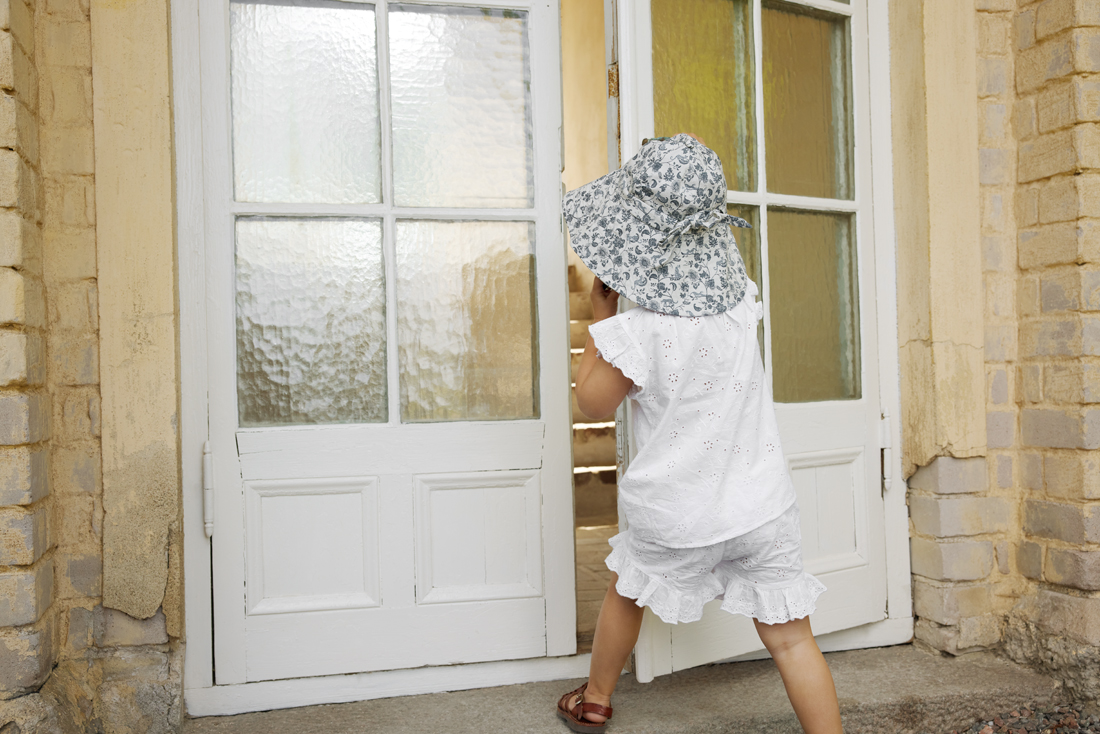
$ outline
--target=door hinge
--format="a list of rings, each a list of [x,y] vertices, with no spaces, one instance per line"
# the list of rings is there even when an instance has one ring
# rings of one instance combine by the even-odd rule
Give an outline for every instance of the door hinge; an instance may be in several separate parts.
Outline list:
[[[888,409],[883,409],[880,415],[879,430],[879,439],[881,450],[882,495],[890,489],[892,480],[892,428]]]
[[[619,98],[619,70],[617,62],[607,66],[607,75],[608,87],[607,92],[609,98]]]
[[[209,439],[204,443],[203,450],[202,479],[203,483],[203,505],[204,529],[206,537],[212,537],[214,525],[214,499],[213,495],[214,483],[214,469],[213,456]]]

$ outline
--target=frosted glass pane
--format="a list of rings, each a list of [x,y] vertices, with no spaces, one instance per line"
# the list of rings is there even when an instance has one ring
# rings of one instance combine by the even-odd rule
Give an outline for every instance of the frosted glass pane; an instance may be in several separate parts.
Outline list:
[[[774,397],[779,402],[803,402],[859,398],[861,394],[857,265],[850,215],[772,210],[768,214],[769,299]]]
[[[791,6],[763,7],[763,61],[765,151],[768,190],[785,194],[852,199],[851,167],[852,153],[848,24],[846,20],[792,11]]]
[[[537,418],[538,414],[538,390],[533,233],[532,225],[526,222],[397,221],[396,229],[397,276],[396,283],[398,340],[402,420],[406,422]]]
[[[378,220],[243,218],[236,222],[237,384],[240,426],[332,423],[381,422],[387,421],[385,286],[380,224]]]
[[[759,235],[759,220],[760,212],[758,207],[733,204],[729,204],[727,208],[728,213],[746,220],[752,228],[732,228],[749,279],[756,283],[761,295],[757,295],[757,300],[763,300],[762,266]],[[762,357],[764,353],[764,322],[760,321],[758,325],[758,340]]]
[[[683,132],[693,132],[720,156],[729,188],[754,192],[757,188],[752,24],[752,3],[747,0],[652,0],[652,26],[655,135],[670,136]]]
[[[530,115],[530,76],[526,11],[434,7],[390,6],[389,24],[395,203],[407,206],[464,207],[527,207],[533,204],[532,134]]]
[[[372,203],[380,201],[380,133],[374,8],[368,5],[315,0],[295,3],[235,2],[230,3],[231,31],[233,146],[235,194],[238,201],[272,202]]]

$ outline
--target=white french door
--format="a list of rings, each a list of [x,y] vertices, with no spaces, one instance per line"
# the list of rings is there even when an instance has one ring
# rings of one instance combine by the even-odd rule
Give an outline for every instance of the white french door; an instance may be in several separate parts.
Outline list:
[[[560,84],[558,3],[525,0],[461,3],[330,0],[204,0],[200,9],[207,287],[210,448],[213,459],[214,528],[212,546],[216,684],[566,654],[575,651],[566,266],[560,220]]]
[[[749,274],[760,286],[765,309],[760,342],[773,390],[783,445],[801,509],[805,567],[828,586],[811,621],[818,635],[856,627],[886,618],[886,553],[880,436],[881,408],[869,121],[870,97],[866,0],[619,0],[617,7],[622,156],[634,154],[645,137],[694,132],[719,154],[727,177],[729,211],[750,221],[754,229],[736,231]],[[714,601],[697,624],[669,626],[647,612],[635,656],[640,679],[762,650],[750,620],[720,612]]]

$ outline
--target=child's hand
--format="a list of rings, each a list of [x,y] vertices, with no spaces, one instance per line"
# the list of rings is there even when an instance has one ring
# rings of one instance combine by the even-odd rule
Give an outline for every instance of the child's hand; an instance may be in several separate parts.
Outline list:
[[[617,311],[617,305],[619,294],[607,286],[598,278],[594,278],[592,289],[590,295],[593,311],[594,321],[600,321],[615,315]]]

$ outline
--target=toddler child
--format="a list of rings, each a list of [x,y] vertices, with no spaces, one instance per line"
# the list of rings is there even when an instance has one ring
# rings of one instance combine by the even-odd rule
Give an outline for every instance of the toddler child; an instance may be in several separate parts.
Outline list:
[[[760,638],[775,661],[800,724],[808,734],[842,733],[837,697],[829,669],[813,638],[808,617],[825,587],[802,567],[798,509],[780,445],[773,407],[756,340],[757,323],[762,313],[755,284],[747,278],[730,226],[750,226],[725,212],[726,185],[719,158],[692,135],[650,141],[620,169],[566,195],[562,204],[574,251],[597,275],[591,292],[594,320],[576,380],[577,401],[584,414],[597,419],[611,414],[626,396],[633,401],[633,432],[638,450],[617,488],[628,528],[611,539],[612,550],[606,562],[613,575],[597,621],[588,682],[559,699],[556,712],[574,732],[603,732],[612,712],[610,697],[639,632],[645,605],[667,623],[698,621],[707,602],[722,598],[722,610],[752,617]],[[615,315],[620,292],[641,307]]]

